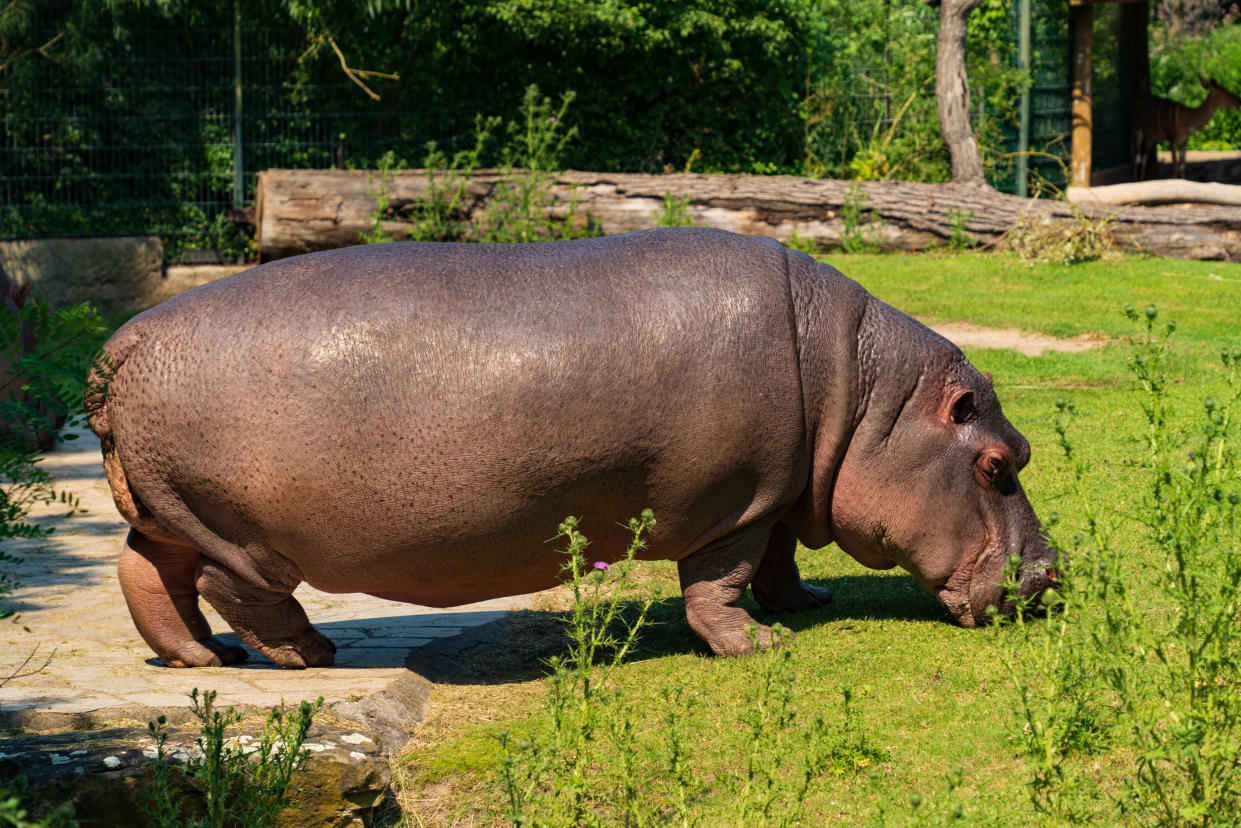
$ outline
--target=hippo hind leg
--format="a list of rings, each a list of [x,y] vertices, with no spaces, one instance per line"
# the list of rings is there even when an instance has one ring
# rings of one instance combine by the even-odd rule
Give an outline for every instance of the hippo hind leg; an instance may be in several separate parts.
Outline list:
[[[759,566],[770,531],[770,525],[750,527],[736,534],[722,538],[677,563],[689,626],[719,655],[734,656],[754,653],[756,641],[760,649],[770,648],[772,641],[772,628],[757,623],[745,610],[734,605],[742,596]]]
[[[244,648],[227,645],[211,634],[210,626],[199,609],[195,578],[200,555],[195,548],[169,538],[157,540],[131,528],[118,565],[119,580],[131,615],[140,634],[151,649],[168,667],[224,666],[244,662],[248,656]]]
[[[314,629],[300,603],[288,592],[276,591],[249,583],[225,566],[205,557],[200,562],[196,584],[198,591],[230,625],[244,641],[282,667],[296,669],[333,665],[336,648],[332,641]]]
[[[808,584],[801,579],[795,560],[796,539],[791,530],[778,522],[774,527],[765,552],[751,583],[751,589],[756,600],[765,612],[775,613],[813,610],[832,602],[832,597],[829,589]]]

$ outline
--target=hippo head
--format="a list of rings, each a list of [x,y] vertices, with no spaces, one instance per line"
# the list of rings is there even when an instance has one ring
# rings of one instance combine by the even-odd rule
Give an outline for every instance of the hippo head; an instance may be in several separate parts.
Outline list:
[[[1003,585],[1006,566],[1019,561],[1019,596],[1038,599],[1055,579],[1054,555],[1017,477],[1030,459],[1030,444],[1004,417],[989,375],[980,374],[952,344],[902,314],[897,335],[889,331],[882,337],[898,347],[902,358],[862,367],[863,408],[832,488],[831,530],[838,544],[861,563],[876,568],[904,567],[941,601],[964,627],[986,623],[992,605],[1004,615],[1015,609]]]

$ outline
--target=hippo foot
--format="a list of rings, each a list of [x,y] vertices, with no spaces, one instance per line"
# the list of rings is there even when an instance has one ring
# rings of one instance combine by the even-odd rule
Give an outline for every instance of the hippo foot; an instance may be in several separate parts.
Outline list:
[[[262,640],[253,634],[239,631],[239,635],[251,646],[280,666],[287,669],[304,669],[308,667],[332,666],[337,647],[332,641],[312,627],[308,627],[304,632],[289,638],[270,640]]]
[[[752,655],[756,650],[767,650],[790,641],[793,636],[793,632],[781,627],[778,632],[765,625],[758,624],[743,610],[737,607],[693,601],[687,601],[687,616],[691,626],[707,643],[716,655],[735,656]]]
[[[226,644],[217,637],[213,636],[205,639],[187,642],[171,651],[159,653],[161,659],[167,667],[174,668],[197,667],[216,667],[236,665],[245,662],[248,658],[248,652],[242,647]]]
[[[750,586],[756,600],[765,613],[781,613],[814,610],[831,603],[833,599],[830,591],[826,588],[817,586],[799,580],[782,589],[772,590],[770,586],[762,587],[756,582]]]

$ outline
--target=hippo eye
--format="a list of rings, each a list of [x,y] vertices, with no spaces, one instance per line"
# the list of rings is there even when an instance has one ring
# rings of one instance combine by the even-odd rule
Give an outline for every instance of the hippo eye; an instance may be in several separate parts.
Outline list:
[[[959,394],[953,402],[951,409],[951,417],[954,424],[961,425],[967,423],[975,419],[978,414],[975,399],[975,395],[973,391],[966,390]]]
[[[999,451],[990,450],[983,453],[978,459],[976,465],[978,473],[984,482],[994,484],[1006,474],[1010,460],[1009,456]]]

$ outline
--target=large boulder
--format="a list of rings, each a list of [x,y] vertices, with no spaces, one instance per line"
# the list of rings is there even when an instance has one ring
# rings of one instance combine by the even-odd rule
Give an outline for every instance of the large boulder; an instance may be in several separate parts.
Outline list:
[[[26,239],[0,241],[0,265],[19,284],[31,284],[35,292],[55,308],[85,302],[116,309],[137,309],[151,305],[161,291],[163,279],[163,247],[157,236],[122,237]]]

